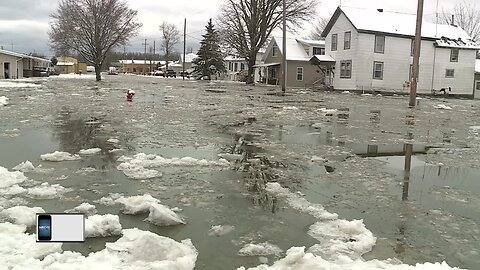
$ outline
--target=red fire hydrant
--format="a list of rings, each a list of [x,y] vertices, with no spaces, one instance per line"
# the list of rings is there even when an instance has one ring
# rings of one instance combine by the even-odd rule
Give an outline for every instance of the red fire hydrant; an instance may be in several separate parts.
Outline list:
[[[133,96],[135,95],[135,91],[134,91],[130,89],[127,91],[127,101],[131,102],[132,100],[133,102]]]

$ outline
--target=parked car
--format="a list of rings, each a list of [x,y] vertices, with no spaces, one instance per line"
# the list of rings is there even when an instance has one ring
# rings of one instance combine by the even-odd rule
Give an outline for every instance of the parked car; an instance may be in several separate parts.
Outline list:
[[[156,76],[164,76],[164,72],[160,70],[156,70],[158,71],[155,71],[153,75]]]
[[[167,77],[172,77],[176,78],[177,75],[175,71],[171,69],[170,69],[166,70],[166,71],[163,76],[169,78]]]
[[[183,77],[190,78],[191,77],[191,73],[190,73],[187,71],[183,72],[183,71],[179,73],[179,77]]]

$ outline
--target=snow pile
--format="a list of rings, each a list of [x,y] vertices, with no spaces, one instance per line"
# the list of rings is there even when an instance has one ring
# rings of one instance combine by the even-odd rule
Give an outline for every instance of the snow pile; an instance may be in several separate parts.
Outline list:
[[[272,255],[279,256],[283,252],[278,246],[265,242],[266,243],[255,244],[251,243],[247,244],[241,249],[239,250],[238,255],[243,256],[267,256]]]
[[[145,220],[155,225],[160,226],[171,226],[181,224],[185,224],[181,217],[169,208],[163,205],[157,203],[153,203],[150,207],[149,209],[150,213],[149,215]]]
[[[440,270],[460,270],[457,268],[451,268],[446,262],[433,264],[431,263],[417,264],[413,266],[402,264],[396,264],[395,261],[390,260],[382,261],[376,260],[366,261],[359,259],[354,260],[347,257],[344,257],[336,261],[327,261],[321,257],[304,251],[305,247],[291,247],[286,253],[286,257],[276,262],[272,266],[262,265],[252,268],[247,268],[250,270],[288,270],[292,269],[299,270],[320,269],[337,270],[353,269],[358,270]],[[245,267],[241,267],[236,270],[245,270]]]
[[[73,161],[81,159],[79,155],[73,155],[67,152],[62,152],[56,151],[53,153],[44,154],[40,156],[42,160],[47,161],[57,162],[66,161]]]
[[[26,178],[22,172],[10,172],[5,168],[0,166],[0,189],[7,188],[13,185],[18,184],[23,182],[28,179]]]
[[[0,238],[2,242],[0,249],[0,259],[3,269],[37,269],[42,267],[35,267],[40,261],[37,259],[41,259],[50,254],[57,252],[61,252],[62,243],[44,243],[40,244],[36,243],[36,236],[33,234],[25,234],[26,226],[22,225],[17,225],[9,223],[0,223]]]
[[[38,84],[28,83],[21,83],[6,81],[0,81],[0,88],[31,88],[40,87],[42,86]]]
[[[442,104],[437,104],[439,105],[435,105],[434,108],[437,109],[452,110],[452,108],[446,105]]]
[[[146,195],[138,196],[124,197],[122,196],[115,200],[115,203],[117,203],[121,205],[124,214],[129,214],[133,215],[144,212],[148,212],[150,210],[150,206],[151,206],[156,203],[160,203],[161,202],[157,199],[148,194],[144,194]]]
[[[329,259],[335,259],[341,256],[347,256],[351,258],[360,258],[361,255],[371,251],[376,242],[376,238],[365,226],[362,220],[356,220],[350,221],[338,219],[338,215],[327,211],[320,205],[310,203],[304,198],[297,194],[292,193],[286,188],[281,187],[279,183],[267,183],[266,188],[267,192],[271,193],[281,198],[284,198],[291,207],[299,211],[307,213],[318,219],[318,222],[314,224],[310,227],[309,234],[320,241],[320,244],[314,245],[310,251]]]
[[[65,213],[82,213],[86,215],[93,215],[97,213],[97,210],[95,206],[88,203],[83,203],[78,206],[72,209],[66,210]]]
[[[91,155],[101,152],[101,149],[99,148],[94,148],[90,149],[81,149],[79,152],[80,155]]]
[[[1,195],[12,196],[18,195],[24,193],[28,192],[27,191],[26,189],[18,185],[13,185],[9,187],[8,188],[0,189],[0,193]]]
[[[34,170],[35,170],[35,168],[33,164],[29,161],[28,160],[26,161],[21,163],[13,168],[13,170],[17,171],[26,172],[30,172]]]
[[[85,221],[85,237],[89,238],[96,237],[105,237],[115,235],[121,235],[122,231],[122,227],[119,221],[118,215],[105,214],[107,215],[95,215],[88,217]]]
[[[150,168],[166,166],[221,166],[219,167],[229,166],[229,162],[222,158],[217,161],[208,161],[204,159],[199,160],[191,157],[175,158],[170,159],[155,155],[149,154],[139,153],[132,158],[124,156],[120,157],[117,161],[124,162],[117,166],[117,170],[123,171],[126,176],[133,179],[147,179],[159,177],[163,174]]]
[[[32,188],[29,188],[27,194],[29,197],[45,199],[51,199],[59,196],[64,194],[65,193],[73,191],[74,190],[70,188],[66,188],[58,184],[50,185],[49,183],[45,182],[40,185]]]
[[[7,105],[8,103],[9,98],[8,100],[8,98],[4,96],[0,96],[0,107],[3,106]]]
[[[26,206],[15,206],[4,210],[0,212],[1,215],[7,218],[7,220],[19,225],[24,225],[28,227],[32,227],[36,225],[36,213],[46,213],[43,209],[39,207],[35,207],[31,208]]]
[[[233,231],[235,227],[234,226],[226,225],[215,225],[213,226],[212,226],[208,233],[208,235],[213,236],[221,236],[229,233]]]
[[[106,141],[113,144],[118,144],[120,141],[119,140],[114,138],[111,138]]]

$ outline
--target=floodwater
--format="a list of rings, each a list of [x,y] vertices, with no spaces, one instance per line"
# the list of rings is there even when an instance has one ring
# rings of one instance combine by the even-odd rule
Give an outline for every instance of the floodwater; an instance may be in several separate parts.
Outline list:
[[[4,203],[3,208],[19,204],[42,207],[48,212],[62,212],[85,202],[95,204],[100,214],[118,214],[123,228],[141,228],[179,241],[189,237],[199,252],[195,269],[235,269],[240,266],[255,266],[261,263],[258,257],[238,256],[238,252],[244,244],[269,242],[278,246],[284,251],[293,246],[311,246],[319,242],[307,233],[316,218],[288,207],[286,202],[265,193],[265,183],[274,181],[305,197],[309,202],[322,204],[330,213],[338,213],[343,220],[361,219],[377,238],[377,245],[362,258],[369,259],[397,258],[408,264],[445,261],[451,266],[473,269],[480,269],[480,136],[477,128],[480,115],[480,102],[469,100],[422,99],[416,109],[407,109],[407,97],[395,96],[391,97],[296,90],[289,90],[285,97],[275,95],[275,89],[233,83],[127,76],[107,76],[100,84],[89,78],[68,79],[52,78],[33,81],[38,87],[20,88],[0,88],[0,95],[9,97],[9,105],[0,108],[0,166],[10,169],[27,159],[44,170],[24,174],[32,180],[31,185],[47,182],[75,189],[56,199],[32,199],[27,197]],[[122,155],[131,156],[138,153],[156,154],[168,158],[189,156],[200,159],[217,160],[222,153],[236,154],[244,157],[229,168],[194,167],[163,167],[163,177],[146,180],[130,180],[116,168]],[[159,227],[143,221],[147,215],[123,215],[118,207],[93,203],[111,192],[132,195],[150,194],[170,207],[179,207],[188,224],[169,227]],[[80,160],[55,163],[42,161],[39,155],[56,151],[77,153],[80,149],[102,148],[99,154],[84,157]],[[118,237],[88,239],[84,244],[65,244],[62,249],[78,251],[84,254],[103,249],[106,242],[115,241]],[[209,231],[213,225],[234,226],[233,232],[220,236],[210,236]],[[406,147],[410,143],[412,147],[410,173],[404,172]],[[133,102],[126,102],[126,91],[129,87],[137,92]],[[250,166],[249,159],[260,159],[260,167]],[[452,110],[434,109],[437,104],[447,104]],[[269,264],[280,258],[268,255]]]

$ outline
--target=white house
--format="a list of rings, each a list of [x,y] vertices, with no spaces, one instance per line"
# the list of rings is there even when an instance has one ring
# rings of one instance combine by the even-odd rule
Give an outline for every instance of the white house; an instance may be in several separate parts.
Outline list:
[[[325,42],[321,40],[305,40],[293,38],[287,38],[286,47],[287,73],[286,80],[286,85],[290,87],[312,87],[316,82],[323,81],[324,75],[318,66],[311,64],[310,60],[315,56],[325,54]],[[262,82],[269,84],[282,84],[283,62],[282,64],[284,50],[283,47],[282,37],[273,37],[269,44],[263,57],[263,64],[259,64],[255,66],[258,69],[255,73],[261,74]]]
[[[326,42],[326,54],[332,57],[336,62],[329,75],[333,80],[333,88],[343,90],[369,90],[408,91],[413,59],[413,42],[415,34],[416,15],[383,11],[382,9],[370,10],[359,8],[338,7],[322,34]],[[460,28],[452,25],[435,24],[423,20],[418,86],[418,93],[430,93],[434,90],[451,87],[451,94],[472,96],[475,65],[475,54],[479,47],[474,44],[466,32]]]
[[[48,70],[51,66],[51,61],[46,59],[41,58],[18,53],[5,50],[0,50],[0,79],[17,79],[27,77],[38,76],[42,76],[42,73],[46,75],[48,74]]]
[[[245,58],[240,57],[233,55],[229,55],[224,58],[225,70],[226,68],[225,78],[226,80],[237,81],[241,81],[245,80],[248,73],[248,63]],[[265,53],[265,50],[261,50],[257,53],[255,65],[259,65],[262,64],[262,60]],[[254,71],[254,81],[260,81],[260,75]]]

